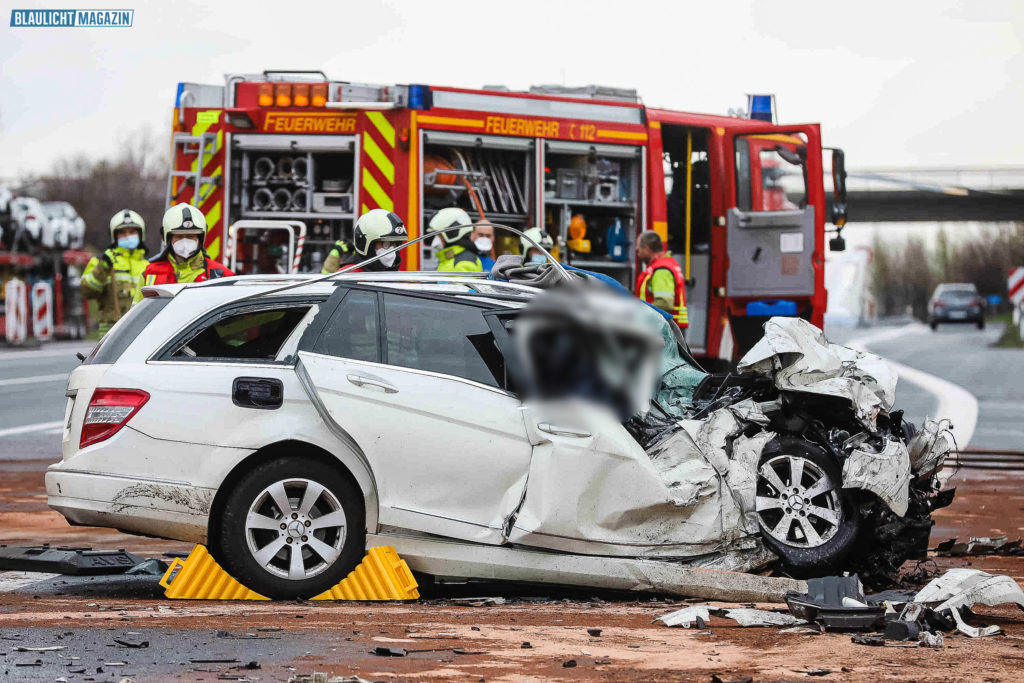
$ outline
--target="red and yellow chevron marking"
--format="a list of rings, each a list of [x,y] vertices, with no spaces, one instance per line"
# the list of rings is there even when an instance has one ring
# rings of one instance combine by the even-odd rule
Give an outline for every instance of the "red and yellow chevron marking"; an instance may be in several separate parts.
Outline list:
[[[369,111],[365,114],[367,121],[361,140],[361,157],[360,161],[361,171],[360,213],[364,213],[372,209],[381,208],[394,211],[394,197],[395,167],[393,162],[396,139],[395,129],[382,112]]]
[[[172,196],[181,189],[181,193],[172,203],[187,203],[197,206],[203,213],[206,218],[208,229],[206,241],[206,250],[212,258],[218,259],[223,241],[222,206],[224,191],[224,185],[202,184],[197,193],[196,188],[185,185],[185,178],[177,177],[172,188]],[[191,127],[191,135],[198,137],[207,132],[216,132],[216,153],[213,153],[213,145],[208,145],[204,153],[203,177],[215,177],[223,174],[224,162],[224,134],[221,110],[204,110],[196,112],[195,124]],[[198,154],[179,154],[175,162],[176,170],[188,169],[196,171],[198,163]]]

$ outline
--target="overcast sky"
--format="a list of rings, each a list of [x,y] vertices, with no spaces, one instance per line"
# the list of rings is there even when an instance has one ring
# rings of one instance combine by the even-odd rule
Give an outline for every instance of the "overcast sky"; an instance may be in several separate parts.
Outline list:
[[[637,88],[647,105],[718,114],[745,105],[745,92],[775,92],[782,122],[822,122],[825,144],[845,147],[850,167],[928,166],[1024,166],[1024,138],[1018,126],[1024,112],[1024,2],[964,1],[757,2],[716,0],[618,1],[517,0],[513,2],[397,0],[268,3],[223,1],[197,3],[178,1],[122,4],[136,10],[133,28],[10,28],[10,4],[0,19],[0,178],[46,170],[58,157],[80,152],[108,155],[121,137],[146,125],[161,134],[169,129],[177,81],[223,84],[223,74],[277,68],[321,68],[333,79],[381,83],[423,83],[469,87],[500,83],[516,89],[539,83],[598,84]],[[75,7],[74,1],[47,5],[18,0],[15,7]]]

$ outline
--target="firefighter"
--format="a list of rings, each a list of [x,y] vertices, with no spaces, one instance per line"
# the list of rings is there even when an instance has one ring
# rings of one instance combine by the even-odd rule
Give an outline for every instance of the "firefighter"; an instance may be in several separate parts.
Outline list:
[[[476,224],[473,232],[471,238],[481,261],[483,271],[490,272],[496,260],[492,256],[494,245],[494,226],[489,222],[485,220]]]
[[[547,263],[548,259],[541,250],[537,249],[526,237],[530,238],[546,250],[550,251],[554,245],[553,239],[546,231],[539,227],[532,227],[525,231],[525,236],[520,237],[521,245],[525,263]]]
[[[162,219],[163,245],[161,252],[152,258],[141,277],[134,295],[134,302],[142,301],[142,286],[161,284],[201,282],[224,277],[230,277],[236,274],[225,266],[207,255],[203,246],[207,231],[205,216],[195,207],[188,204],[178,204],[167,210]]]
[[[359,262],[387,251],[406,241],[407,231],[401,218],[394,213],[384,209],[373,209],[364,214],[357,220],[354,231],[354,262]],[[401,264],[401,251],[397,250],[361,268],[356,268],[345,272],[378,272],[397,271]]]
[[[145,222],[137,212],[126,208],[114,214],[109,223],[111,244],[104,252],[89,261],[81,278],[81,291],[83,299],[96,299],[100,335],[105,334],[110,328],[132,305],[136,284],[147,265],[145,241]]]
[[[345,265],[349,265],[355,262],[354,257],[354,251],[352,245],[347,241],[342,239],[337,241],[325,260],[321,273],[324,274],[335,272]]]
[[[688,317],[685,299],[685,277],[677,261],[666,251],[659,235],[653,231],[645,231],[639,236],[637,244],[637,256],[645,268],[638,276],[636,287],[636,295],[643,300],[670,314],[679,327],[685,330],[688,326]]]
[[[476,247],[471,238],[474,227],[468,214],[462,209],[455,207],[440,209],[431,219],[429,225],[429,232],[436,233],[435,243],[439,249],[437,253],[439,271],[483,272],[483,266]]]

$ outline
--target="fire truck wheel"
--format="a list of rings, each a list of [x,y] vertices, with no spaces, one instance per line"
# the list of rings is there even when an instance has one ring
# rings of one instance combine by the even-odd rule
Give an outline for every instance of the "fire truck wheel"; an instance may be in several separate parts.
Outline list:
[[[357,566],[365,553],[365,530],[363,498],[357,486],[334,468],[318,460],[302,457],[284,457],[259,464],[239,482],[226,500],[218,534],[217,556],[231,575],[251,590],[272,599],[311,598],[334,586]]]
[[[837,462],[818,446],[796,437],[784,435],[770,442],[765,448],[759,464],[755,506],[763,537],[767,545],[780,555],[787,569],[796,576],[819,575],[822,570],[836,569],[852,548],[859,528],[859,515],[849,492],[841,488],[841,472]]]

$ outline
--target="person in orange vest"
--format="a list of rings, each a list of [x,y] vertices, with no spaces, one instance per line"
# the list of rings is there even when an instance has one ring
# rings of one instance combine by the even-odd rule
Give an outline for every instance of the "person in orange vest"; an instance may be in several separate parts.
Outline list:
[[[162,223],[164,246],[160,253],[153,257],[140,278],[134,297],[134,304],[142,300],[142,288],[147,285],[201,282],[213,279],[235,276],[234,272],[207,255],[203,246],[207,232],[205,216],[196,207],[187,204],[178,204],[165,211]]]
[[[688,327],[688,317],[685,296],[685,277],[679,264],[664,247],[661,237],[655,231],[645,231],[638,237],[637,250],[638,257],[645,268],[637,277],[636,296],[669,314],[683,331]]]

